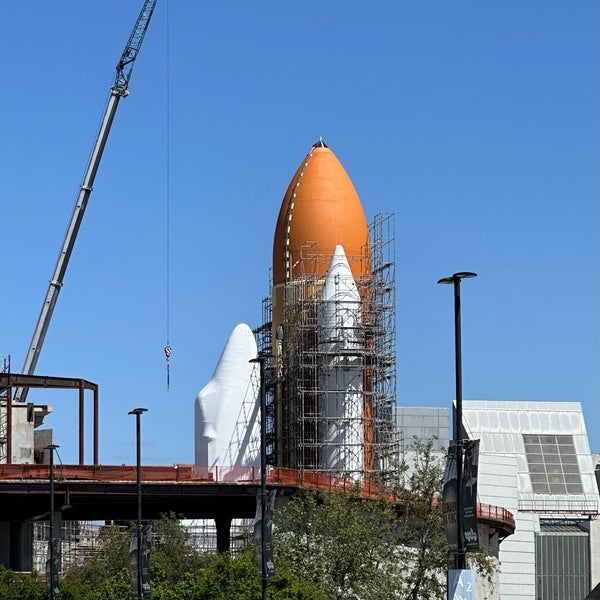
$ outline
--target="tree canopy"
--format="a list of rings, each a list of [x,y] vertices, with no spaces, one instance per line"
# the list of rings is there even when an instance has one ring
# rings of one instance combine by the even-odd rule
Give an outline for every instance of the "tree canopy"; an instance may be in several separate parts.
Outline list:
[[[261,584],[252,550],[249,546],[241,555],[201,553],[191,545],[187,529],[172,515],[152,523],[151,579],[152,599],[157,600],[256,600],[261,595]],[[106,527],[100,538],[101,551],[87,560],[82,565],[70,568],[61,582],[61,600],[131,600],[130,576],[127,566],[130,532],[116,527]],[[277,571],[277,575],[269,584],[269,600],[328,600],[322,591],[312,583],[301,581],[282,565]]]
[[[386,483],[379,500],[362,499],[358,492],[350,494],[340,492],[316,493],[310,492],[294,498],[275,515],[274,546],[277,558],[297,577],[322,586],[330,600],[354,599],[359,600],[388,600],[392,598],[407,600],[443,600],[446,596],[446,572],[448,565],[448,548],[443,525],[442,503],[438,501],[443,479],[443,458],[432,453],[432,443],[420,443],[415,441],[410,459],[389,470],[393,475]],[[488,576],[492,569],[492,561],[483,551],[470,557],[473,567]],[[395,504],[386,499],[383,491],[392,491],[402,502]]]

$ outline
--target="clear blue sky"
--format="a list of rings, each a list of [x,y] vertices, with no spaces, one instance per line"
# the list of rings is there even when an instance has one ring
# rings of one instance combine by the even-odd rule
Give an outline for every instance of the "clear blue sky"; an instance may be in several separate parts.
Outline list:
[[[147,465],[193,462],[193,399],[209,379],[228,334],[238,322],[261,324],[261,299],[267,295],[274,226],[281,199],[294,170],[315,140],[321,135],[348,171],[362,200],[369,222],[378,211],[396,213],[398,404],[449,407],[454,396],[453,313],[451,288],[436,285],[437,279],[460,270],[474,270],[480,277],[462,284],[464,399],[578,401],[583,404],[592,450],[599,451],[598,56],[598,5],[594,2],[385,2],[206,2],[160,0],[134,70],[128,98],[121,102],[36,373],[85,378],[100,384],[100,461],[105,464],[135,463],[135,426],[127,411],[143,405],[143,460]],[[4,2],[0,39],[4,85],[0,100],[0,146],[4,290],[1,296],[0,355],[11,354],[14,371],[20,371],[67,225],[118,60],[143,2],[129,0],[38,2]],[[49,419],[64,462],[77,461],[77,405],[74,393],[32,392],[28,399],[54,405]],[[170,342],[173,349],[170,393],[165,390],[166,292],[166,200],[170,202]],[[91,437],[85,459],[91,462]]]

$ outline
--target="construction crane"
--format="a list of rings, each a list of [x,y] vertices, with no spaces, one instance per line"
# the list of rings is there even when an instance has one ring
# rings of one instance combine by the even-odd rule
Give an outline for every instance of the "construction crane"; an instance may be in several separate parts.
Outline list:
[[[43,343],[50,323],[68,264],[92,189],[105,146],[120,99],[126,97],[134,63],[139,52],[157,2],[157,0],[145,0],[134,27],[116,68],[116,75],[93,148],[58,258],[54,272],[47,291],[25,361],[22,373],[31,376],[35,370]],[[18,388],[15,395],[15,401],[26,401],[28,388]]]

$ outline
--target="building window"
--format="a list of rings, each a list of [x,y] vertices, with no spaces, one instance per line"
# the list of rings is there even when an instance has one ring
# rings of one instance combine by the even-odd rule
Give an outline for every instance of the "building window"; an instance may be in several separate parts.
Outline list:
[[[523,438],[533,492],[539,494],[583,494],[583,489],[577,456],[575,449],[572,435],[557,435],[545,434],[541,435],[523,434]]]
[[[585,521],[570,520],[561,522],[540,519],[540,532],[536,534],[536,600],[572,600],[578,598],[584,598],[590,590],[589,524]]]

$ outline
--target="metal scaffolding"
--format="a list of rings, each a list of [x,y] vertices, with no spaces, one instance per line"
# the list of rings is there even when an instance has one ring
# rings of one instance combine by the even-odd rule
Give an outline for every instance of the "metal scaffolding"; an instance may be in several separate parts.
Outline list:
[[[269,380],[269,385],[265,386],[266,400],[266,452],[267,464],[272,465],[276,465],[276,430],[275,417],[274,386],[273,379],[274,375],[273,364],[272,319],[272,301],[270,297],[262,299],[262,325],[253,331],[256,339],[259,355],[265,359],[265,372]],[[272,280],[270,276],[270,287],[272,287]]]
[[[360,271],[368,274],[355,282],[360,298],[357,308],[348,299],[345,283],[336,278],[336,293],[325,301],[321,296],[326,272],[333,256],[321,253],[315,243],[306,243],[294,266],[299,275],[285,285],[282,328],[275,335],[280,348],[271,370],[273,374],[267,400],[269,462],[284,467],[322,472],[360,480],[376,478],[378,472],[389,467],[387,459],[393,452],[395,430],[393,412],[396,398],[395,343],[395,240],[393,214],[376,216],[369,229],[370,243],[359,256],[347,256],[349,264],[369,262]],[[263,300],[263,325],[256,329],[259,349],[264,355],[272,355],[271,300]]]
[[[371,360],[372,388],[371,400],[373,428],[373,468],[375,472],[390,469],[389,459],[397,453],[398,442],[394,414],[394,407],[396,403],[396,292],[395,269],[395,223],[393,214],[377,214],[369,228],[371,243],[371,305],[367,313],[372,316],[369,325],[369,334],[372,344]]]
[[[106,539],[120,537],[128,542],[131,535],[131,527],[123,525],[109,525],[102,521],[63,521],[59,529],[60,551],[59,570],[62,575],[73,566],[81,566],[87,559],[106,553],[107,549]],[[214,520],[198,519],[196,520],[182,520],[180,524],[189,546],[199,553],[213,553],[217,551],[217,536]],[[38,521],[33,523],[33,556],[32,563],[33,569],[39,573],[45,573],[48,557],[48,543],[50,535],[50,526],[48,521]],[[238,556],[252,540],[253,520],[243,519],[233,519],[231,526],[230,552]],[[161,542],[160,538],[151,540],[156,544]]]
[[[9,387],[0,387],[0,464],[8,462],[7,458],[8,442],[8,423],[9,419],[8,412],[8,399]],[[1,355],[0,360],[0,373],[10,374],[10,356],[5,357]]]
[[[103,551],[103,547],[99,540],[99,536],[103,530],[107,529],[103,522],[95,521],[63,521],[58,529],[59,549],[59,572],[63,573],[71,567],[82,565],[86,559]],[[33,526],[33,553],[32,566],[35,571],[43,574],[46,570],[46,565],[48,558],[48,544],[50,537],[50,525],[48,521],[34,521]],[[126,527],[109,526],[115,530],[124,534]]]

